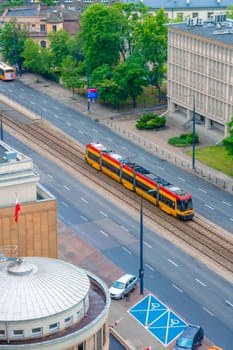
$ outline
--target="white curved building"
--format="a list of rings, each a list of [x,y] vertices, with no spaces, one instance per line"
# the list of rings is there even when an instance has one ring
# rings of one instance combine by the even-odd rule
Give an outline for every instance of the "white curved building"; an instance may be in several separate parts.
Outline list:
[[[36,257],[27,257],[17,261],[0,263],[0,349],[15,350],[19,349],[80,350],[104,350],[109,348],[108,318],[110,303],[108,289],[98,277],[80,268],[60,260]]]

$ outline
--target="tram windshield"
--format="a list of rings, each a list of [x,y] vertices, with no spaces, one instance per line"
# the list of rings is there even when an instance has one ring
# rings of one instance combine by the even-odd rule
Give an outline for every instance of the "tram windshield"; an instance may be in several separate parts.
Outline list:
[[[180,209],[178,210],[185,212],[183,211],[191,210],[193,209],[192,198],[188,198],[190,199],[181,200],[177,200],[177,209]]]

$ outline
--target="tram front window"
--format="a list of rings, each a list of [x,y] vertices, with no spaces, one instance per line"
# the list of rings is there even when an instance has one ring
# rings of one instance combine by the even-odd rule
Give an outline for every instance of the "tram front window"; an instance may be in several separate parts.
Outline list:
[[[190,197],[189,199],[183,200],[178,200],[177,203],[177,207],[179,210],[185,212],[183,211],[192,210],[193,208],[192,200]]]

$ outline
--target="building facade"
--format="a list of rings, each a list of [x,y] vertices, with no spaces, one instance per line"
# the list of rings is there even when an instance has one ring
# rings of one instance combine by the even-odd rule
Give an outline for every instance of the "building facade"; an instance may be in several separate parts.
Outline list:
[[[60,260],[37,257],[29,257],[10,261],[0,261],[0,348],[10,350],[24,349],[47,350],[107,350],[109,346],[108,318],[110,305],[110,297],[106,285],[95,275],[66,262]]]
[[[208,130],[213,127],[222,130],[225,136],[227,135],[227,123],[231,120],[233,113],[233,34],[232,23],[224,21],[206,22],[201,20],[185,23],[173,24],[169,26],[168,37],[168,99],[169,111],[173,112],[177,109],[187,111],[187,121],[192,119],[194,111],[195,113],[196,121],[203,122]]]
[[[32,159],[14,149],[2,141],[0,141],[0,255],[9,256],[40,256],[44,257],[57,258],[57,203],[56,198],[43,187],[39,182],[39,175],[35,172]],[[19,215],[18,222],[15,222],[15,215],[16,195],[20,203],[21,208]]]

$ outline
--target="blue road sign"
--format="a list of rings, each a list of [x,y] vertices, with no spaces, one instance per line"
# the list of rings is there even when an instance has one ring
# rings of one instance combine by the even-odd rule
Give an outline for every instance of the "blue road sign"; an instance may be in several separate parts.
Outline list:
[[[131,308],[128,312],[165,346],[169,345],[187,326],[186,322],[179,317],[164,304],[160,300],[155,298],[151,293],[138,303]]]
[[[87,97],[91,99],[95,99],[98,98],[98,92],[96,88],[88,88],[87,91]]]

